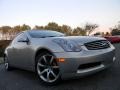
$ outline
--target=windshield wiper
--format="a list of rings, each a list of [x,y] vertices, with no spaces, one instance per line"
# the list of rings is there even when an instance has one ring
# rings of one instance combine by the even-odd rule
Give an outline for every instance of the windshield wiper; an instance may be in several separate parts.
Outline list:
[[[52,37],[57,37],[55,36],[42,36],[39,38],[43,38]]]

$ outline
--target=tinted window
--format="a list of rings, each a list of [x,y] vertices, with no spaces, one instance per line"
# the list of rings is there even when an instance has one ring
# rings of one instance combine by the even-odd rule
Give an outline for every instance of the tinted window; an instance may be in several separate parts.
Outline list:
[[[19,39],[23,38],[27,38],[25,34],[23,32],[19,34],[14,38],[14,40],[12,42],[13,44],[18,42]]]
[[[64,36],[64,34],[59,32],[54,31],[40,30],[33,30],[29,31],[29,33],[32,38],[39,38],[52,37],[57,37]]]

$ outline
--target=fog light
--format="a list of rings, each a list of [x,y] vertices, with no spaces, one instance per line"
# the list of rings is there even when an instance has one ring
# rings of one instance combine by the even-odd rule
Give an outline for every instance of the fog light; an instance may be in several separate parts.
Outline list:
[[[115,55],[113,58],[113,61],[117,60],[116,59]]]

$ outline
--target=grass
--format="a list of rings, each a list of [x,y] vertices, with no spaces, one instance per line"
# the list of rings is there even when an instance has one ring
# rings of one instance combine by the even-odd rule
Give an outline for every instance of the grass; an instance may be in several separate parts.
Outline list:
[[[4,58],[0,57],[0,64],[3,63],[3,59]]]

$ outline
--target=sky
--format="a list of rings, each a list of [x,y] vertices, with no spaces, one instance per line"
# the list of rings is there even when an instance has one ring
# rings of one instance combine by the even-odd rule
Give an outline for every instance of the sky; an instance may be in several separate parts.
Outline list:
[[[87,22],[95,24],[94,23],[99,25],[98,31],[108,31],[109,29],[110,28],[116,25],[120,19],[120,0],[0,0],[0,26],[7,25],[13,26],[18,25],[27,24],[33,27],[35,26],[33,25],[45,25],[49,22],[55,22],[59,24],[60,25],[65,24],[69,25],[73,28],[77,27],[78,26],[83,27]]]

